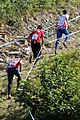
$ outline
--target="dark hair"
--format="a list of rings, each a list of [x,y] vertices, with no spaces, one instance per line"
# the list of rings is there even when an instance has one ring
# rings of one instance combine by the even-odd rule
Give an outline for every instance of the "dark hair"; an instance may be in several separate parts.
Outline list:
[[[19,58],[21,56],[17,54],[13,55],[16,57],[14,58]]]
[[[38,25],[37,29],[42,29],[42,26],[40,25]]]
[[[63,10],[63,14],[67,14],[67,10]]]

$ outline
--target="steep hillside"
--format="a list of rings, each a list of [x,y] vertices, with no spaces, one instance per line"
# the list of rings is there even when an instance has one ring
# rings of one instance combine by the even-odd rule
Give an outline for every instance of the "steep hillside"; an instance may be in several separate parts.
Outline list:
[[[18,41],[15,42],[14,40],[18,40],[22,39],[22,41],[26,41],[28,40],[24,39],[31,31],[34,28],[39,24],[42,24],[45,31],[45,44],[42,50],[42,56],[35,66],[34,65],[33,69],[30,74],[28,79],[33,80],[35,80],[35,84],[38,88],[39,81],[36,81],[36,77],[38,80],[40,64],[44,61],[42,60],[46,59],[48,57],[55,57],[54,52],[54,47],[56,39],[56,28],[54,25],[57,19],[60,14],[61,10],[59,9],[60,10],[55,13],[50,11],[50,12],[43,11],[34,15],[35,16],[30,16],[27,22],[22,21],[22,29],[18,29],[14,26],[4,25],[1,27],[1,31],[6,33],[6,38],[4,39],[1,35],[0,42],[0,120],[28,120],[27,116],[28,112],[28,110],[25,110],[21,105],[20,107],[18,102],[15,103],[16,97],[17,97],[16,92],[16,77],[14,81],[13,80],[12,93],[12,98],[11,100],[7,100],[7,75],[5,69],[7,65],[7,60],[9,57],[9,52],[16,51],[22,52],[21,53],[23,64],[22,74],[22,78],[23,82],[26,76],[27,76],[29,71],[33,64],[33,61],[30,65],[29,61],[30,53],[28,55],[26,48],[28,48],[28,46],[27,42],[23,43]],[[66,52],[76,51],[76,48],[80,48],[80,31],[79,32],[72,35],[71,35],[70,39],[67,43],[68,48],[67,49],[62,45],[62,41],[60,44],[58,54],[62,54]],[[70,33],[80,30],[80,21],[80,17],[76,19],[69,23],[70,24],[69,29]],[[79,8],[80,6],[78,5],[77,4],[77,8],[72,8],[68,11],[70,11],[70,19],[76,18],[76,17],[80,15]],[[5,43],[11,42],[14,41],[12,44],[8,45]],[[6,46],[1,46],[4,45]],[[63,9],[63,6],[62,7]],[[51,42],[52,41],[54,42]]]

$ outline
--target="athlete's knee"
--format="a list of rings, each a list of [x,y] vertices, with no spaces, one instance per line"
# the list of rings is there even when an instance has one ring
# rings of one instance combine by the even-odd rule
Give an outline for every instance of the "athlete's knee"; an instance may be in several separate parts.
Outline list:
[[[60,42],[59,38],[56,42],[56,44],[59,44]]]

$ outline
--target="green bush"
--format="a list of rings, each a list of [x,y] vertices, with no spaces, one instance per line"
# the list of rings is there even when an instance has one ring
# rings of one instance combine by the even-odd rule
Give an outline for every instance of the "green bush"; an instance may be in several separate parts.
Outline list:
[[[41,67],[40,71],[39,80],[37,76],[36,81],[35,83],[34,79],[27,82],[26,80],[24,88],[21,95],[20,94],[19,99],[20,103],[23,102],[27,101],[28,106],[29,105],[33,115],[34,115],[36,120],[80,120],[80,49],[77,50],[69,52],[71,53],[66,53],[62,55],[56,56],[55,58],[49,57],[46,59],[44,61]]]
[[[37,12],[41,11],[45,9],[46,10],[56,11],[60,9],[62,6],[62,10],[65,6],[69,9],[69,5],[71,9],[71,5],[73,5],[72,7],[76,5],[78,6],[80,2],[79,0],[65,0],[67,1],[63,0],[0,0],[0,23],[8,21],[8,18],[13,19],[15,18],[21,20],[21,17],[22,19],[24,15],[25,16]]]
[[[40,93],[44,104],[43,105],[43,111],[45,111],[43,115],[41,110],[42,117],[43,116],[47,116],[43,118],[49,120],[51,120],[55,119],[55,120],[59,119],[58,120],[62,119],[67,120],[71,120],[80,119],[79,113],[80,109],[80,74],[79,76],[80,70],[80,55],[79,51],[75,51],[74,53],[62,55],[59,56],[54,59],[50,59],[43,64],[41,74],[41,84],[42,86],[41,91]]]

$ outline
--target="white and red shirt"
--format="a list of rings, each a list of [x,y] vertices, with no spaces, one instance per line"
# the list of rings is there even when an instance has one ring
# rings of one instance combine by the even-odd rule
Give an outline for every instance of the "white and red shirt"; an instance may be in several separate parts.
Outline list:
[[[65,15],[63,15],[59,18],[58,23],[58,27],[62,29],[68,28],[67,27],[68,25],[67,20],[69,19],[69,15],[67,14]]]
[[[37,30],[33,30],[31,34],[30,33],[31,42],[36,41],[36,42],[40,42],[41,37],[43,41],[44,37],[44,33],[43,30],[35,29]]]
[[[8,64],[8,68],[18,68],[18,66],[21,66],[22,62],[20,59],[21,58],[13,58],[9,60]]]

